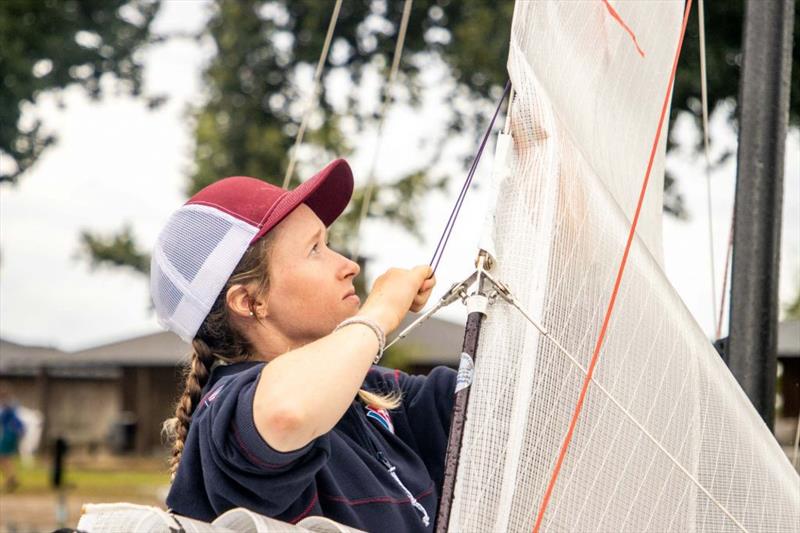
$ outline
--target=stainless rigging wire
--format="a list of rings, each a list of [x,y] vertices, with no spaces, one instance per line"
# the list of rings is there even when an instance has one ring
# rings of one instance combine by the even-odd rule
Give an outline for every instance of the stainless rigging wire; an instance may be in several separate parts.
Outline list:
[[[383,92],[383,96],[379,113],[379,119],[376,137],[376,145],[372,155],[372,159],[368,175],[367,183],[359,215],[356,224],[351,254],[352,260],[357,260],[359,256],[360,242],[360,230],[363,222],[367,215],[374,191],[376,178],[376,168],[383,139],[385,119],[389,107],[392,102],[392,90],[398,73],[413,0],[405,0],[402,17],[394,52],[392,64],[388,80]]]
[[[306,128],[312,112],[316,107],[321,87],[322,70],[327,59],[335,27],[339,16],[342,0],[337,0],[335,4],[321,53],[317,65],[314,76],[314,86],[302,118],[295,141],[290,153],[290,159],[285,174],[282,186],[284,189],[288,188],[297,160],[299,147],[301,146]]]
[[[718,315],[716,306],[717,296],[715,276],[716,276],[712,208],[712,194],[710,170],[711,164],[709,149],[708,100],[706,59],[705,36],[704,7],[704,0],[698,0],[698,15],[701,83],[702,121],[704,149],[707,204],[707,215],[710,267],[710,279],[712,314],[712,328],[715,324]]]

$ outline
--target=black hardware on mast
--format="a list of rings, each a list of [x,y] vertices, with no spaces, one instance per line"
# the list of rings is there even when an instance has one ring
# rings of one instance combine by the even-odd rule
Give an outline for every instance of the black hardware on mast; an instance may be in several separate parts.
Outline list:
[[[725,359],[732,372],[768,426],[773,427],[775,402],[779,264],[784,157],[789,105],[794,0],[746,0],[743,30],[743,56],[739,100],[739,136],[734,227],[729,338]]]

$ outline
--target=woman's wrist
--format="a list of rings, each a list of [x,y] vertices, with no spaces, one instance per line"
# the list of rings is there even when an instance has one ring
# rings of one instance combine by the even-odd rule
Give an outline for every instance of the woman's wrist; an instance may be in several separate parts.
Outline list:
[[[385,335],[387,335],[393,331],[397,326],[396,321],[389,312],[382,310],[377,306],[372,305],[368,302],[359,310],[358,315],[367,317],[375,321],[381,328]]]
[[[367,328],[372,331],[376,338],[378,343],[378,348],[373,360],[373,364],[377,364],[381,358],[386,344],[386,336],[383,328],[376,320],[366,315],[356,315],[341,322],[334,330],[334,332],[348,326],[359,325]]]

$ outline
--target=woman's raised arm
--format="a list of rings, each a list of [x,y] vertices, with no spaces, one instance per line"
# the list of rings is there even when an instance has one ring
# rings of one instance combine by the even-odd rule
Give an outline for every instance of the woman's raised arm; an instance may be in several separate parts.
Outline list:
[[[264,367],[254,398],[253,410],[256,428],[267,443],[274,449],[284,452],[299,449],[314,439],[330,431],[344,414],[358,392],[379,348],[377,335],[366,325],[355,323],[299,348],[277,357]],[[435,283],[430,266],[420,266],[413,269],[391,269],[377,279],[359,314],[376,322],[386,334],[396,329],[407,312],[422,310]]]

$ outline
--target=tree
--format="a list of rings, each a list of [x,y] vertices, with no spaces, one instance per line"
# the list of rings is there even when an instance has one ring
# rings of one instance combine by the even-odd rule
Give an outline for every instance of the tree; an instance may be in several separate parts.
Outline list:
[[[34,164],[46,148],[55,141],[54,136],[44,133],[40,120],[28,125],[20,122],[23,105],[34,103],[39,94],[46,91],[57,91],[71,85],[80,85],[93,99],[102,96],[101,78],[108,73],[117,80],[116,88],[120,91],[134,95],[140,95],[142,66],[134,53],[150,39],[150,26],[160,7],[160,0],[3,0],[0,4],[0,94],[0,182],[13,182]],[[156,98],[149,102],[155,105],[160,101]]]
[[[103,266],[126,267],[131,268],[137,272],[144,273],[149,272],[149,266],[150,260],[149,255],[138,250],[132,232],[132,228],[127,224],[117,233],[110,236],[99,236],[83,230],[80,238],[89,258],[91,266],[96,267]]]
[[[185,190],[189,195],[222,176],[243,173],[280,183],[303,110],[301,80],[308,78],[319,56],[334,3],[315,0],[215,0],[209,24],[199,37],[211,38],[218,52],[204,72],[208,98],[195,112],[195,164]],[[475,139],[486,123],[486,101],[495,101],[507,77],[505,68],[513,3],[484,0],[415,0],[412,8],[398,86],[405,87],[411,103],[419,103],[422,90],[419,73],[434,57],[442,60],[448,67],[453,86],[450,100],[470,101],[473,105],[455,107],[445,131],[434,132],[430,142],[443,146],[456,134],[469,134]],[[308,170],[338,154],[348,154],[352,149],[343,133],[345,121],[352,121],[360,131],[376,122],[375,109],[363,109],[356,96],[366,72],[375,68],[385,74],[391,60],[404,2],[384,0],[344,0],[313,126],[306,136],[307,150],[302,162]],[[735,101],[738,91],[743,3],[708,2],[705,7],[710,111],[716,110],[722,102]],[[429,175],[430,161],[426,161],[410,174],[378,189],[369,213],[402,224],[407,230],[416,231],[416,199],[433,187],[443,187],[446,177]],[[698,124],[701,110],[696,9],[691,16],[675,86],[670,120],[688,112]],[[130,255],[138,265],[146,265],[131,240],[121,249],[113,237],[97,238],[90,244],[85,235],[86,248],[102,263],[108,260],[101,249],[104,242],[124,251],[113,262]],[[666,180],[665,210],[678,216],[685,214],[680,195],[670,178]],[[793,76],[791,123],[797,125],[800,96],[800,77]],[[357,191],[352,208],[338,227],[341,231],[353,227],[362,197]],[[350,81],[345,96],[329,94],[332,77],[345,75]],[[341,245],[344,240],[342,231],[333,237]],[[800,61],[795,38],[794,62]],[[735,126],[735,111],[728,118]]]

